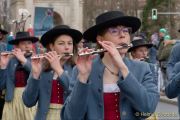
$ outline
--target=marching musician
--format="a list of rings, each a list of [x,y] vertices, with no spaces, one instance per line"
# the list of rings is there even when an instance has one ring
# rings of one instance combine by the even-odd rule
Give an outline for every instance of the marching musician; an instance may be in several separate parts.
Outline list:
[[[3,26],[1,23],[0,25],[0,52],[5,51],[7,48],[7,46],[4,40],[6,34],[7,36],[8,32],[6,30],[5,31]],[[0,89],[0,120],[2,118],[2,114],[5,100],[4,99],[4,91],[1,91]]]
[[[155,78],[153,78],[155,83],[158,87],[158,92],[160,92],[160,87],[158,85],[158,77],[157,68],[155,64],[150,63],[149,58],[148,59],[149,49],[154,45],[150,43],[145,42],[147,41],[146,40],[140,37],[138,39],[131,41],[132,45],[132,47],[128,49],[128,52],[130,52],[132,57],[132,59],[142,61],[148,62],[153,76]],[[147,119],[148,120],[157,120],[157,117],[154,113],[152,116]]]
[[[148,53],[149,55],[149,49],[154,45],[150,43],[145,42],[147,41],[141,38],[140,38],[136,40],[134,40],[130,43],[132,43],[132,47],[128,49],[128,52],[130,52],[133,59],[136,60],[148,62],[150,66],[150,68],[153,74],[155,83],[156,83],[156,85],[158,84],[158,80],[157,69],[155,65],[149,62]]]
[[[15,49],[10,53],[14,56],[11,58],[9,58],[9,54],[3,53],[1,53],[1,60],[0,79],[0,89],[6,89],[5,100],[6,101],[4,106],[2,119],[5,120],[33,120],[33,108],[31,109],[24,106],[22,99],[22,94],[27,83],[27,79],[31,70],[30,57],[32,53],[29,51],[32,51],[32,44],[39,40],[38,39],[38,38],[30,36],[28,32],[18,32],[16,33],[16,37],[15,39],[8,42],[10,44],[15,46]]]
[[[152,73],[148,64],[144,62],[136,61],[128,59],[125,55],[128,48],[120,49],[116,49],[117,46],[126,44],[129,45],[130,43],[130,34],[136,32],[139,28],[141,24],[140,20],[138,18],[130,16],[125,16],[123,12],[119,11],[109,11],[99,15],[96,19],[96,24],[85,31],[83,35],[86,40],[90,41],[97,42],[102,48],[108,51],[96,57],[94,55],[84,56],[79,56],[77,59],[76,67],[73,71],[72,79],[76,80],[71,93],[64,104],[61,114],[61,118],[64,120],[118,120],[131,120],[142,119],[150,116],[155,110],[159,99],[159,95],[157,91],[157,87],[153,79]],[[79,53],[90,52],[92,51],[86,48]]]
[[[73,29],[66,25],[59,25],[50,30],[43,35],[40,41],[41,44],[47,49],[47,53],[46,53],[42,56],[38,58],[38,56],[32,57],[32,71],[31,75],[28,80],[28,83],[25,90],[23,94],[23,99],[24,103],[27,107],[31,107],[36,105],[37,102],[38,104],[37,111],[36,113],[35,120],[60,120],[60,112],[65,100],[69,93],[69,88],[70,80],[74,63],[74,58],[70,56],[64,56],[62,55],[73,53],[75,56],[77,53],[77,46],[79,42],[82,38],[82,34],[80,31]]]

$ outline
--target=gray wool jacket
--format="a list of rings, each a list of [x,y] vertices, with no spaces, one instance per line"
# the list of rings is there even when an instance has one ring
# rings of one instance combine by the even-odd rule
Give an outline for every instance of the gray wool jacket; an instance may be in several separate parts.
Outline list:
[[[15,81],[15,71],[17,66],[19,62],[18,62],[17,58],[14,57],[11,59],[10,60],[6,68],[7,69],[0,69],[0,88],[1,90],[6,89],[5,99],[8,103],[9,102],[13,99],[14,95]],[[27,62],[23,65],[24,69],[29,72],[31,71],[31,65],[30,58],[31,57],[27,58]]]
[[[147,63],[140,61],[134,61],[127,58],[123,59],[129,70],[129,72],[128,76],[124,79],[123,78],[120,72],[119,75],[119,79],[117,83],[121,91],[120,96],[119,102],[120,106],[119,107],[121,120],[138,120],[145,119],[149,115],[155,111],[157,104],[159,100],[159,96],[157,86],[153,79],[154,78],[151,71],[149,66],[148,63]],[[99,57],[98,57],[93,61],[92,70],[88,79],[88,83],[86,84],[80,82],[77,77],[79,71],[75,68],[73,71],[72,79],[74,80],[74,85],[69,89],[73,89],[72,90],[71,94],[67,98],[61,113],[61,119],[64,120],[103,120],[104,118],[103,87],[103,74],[105,66],[104,65]]]
[[[32,107],[36,105],[37,102],[38,104],[37,111],[35,116],[35,120],[46,120],[46,117],[48,113],[51,98],[52,84],[53,76],[53,72],[52,70],[45,72],[41,72],[39,80],[33,78],[31,73],[28,79],[28,82],[25,89],[23,93],[23,100],[24,104],[28,107]],[[64,71],[62,75],[57,78],[57,79],[59,82],[63,87],[64,92],[63,96],[64,102],[65,100],[69,94],[69,83],[71,79],[72,69],[73,69],[71,65],[67,64],[66,64],[62,67],[64,67]]]

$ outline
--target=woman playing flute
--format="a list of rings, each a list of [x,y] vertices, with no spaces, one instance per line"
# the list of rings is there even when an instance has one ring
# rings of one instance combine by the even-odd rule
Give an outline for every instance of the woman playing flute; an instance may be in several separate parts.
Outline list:
[[[101,46],[108,51],[101,55],[96,57],[93,61],[94,55],[84,56],[79,56],[76,64],[77,68],[73,70],[72,79],[76,80],[71,93],[64,104],[61,114],[61,118],[64,120],[130,120],[143,119],[148,117],[155,111],[157,103],[158,103],[159,95],[157,91],[157,87],[153,79],[152,73],[147,63],[140,61],[136,61],[128,59],[125,55],[127,53],[127,49],[121,49],[117,50],[116,46],[124,44],[130,44],[130,34],[136,32],[139,28],[141,24],[140,20],[138,18],[130,16],[125,16],[122,12],[118,11],[110,11],[99,15],[96,19],[96,25],[86,30],[83,35],[86,40],[96,42]],[[88,49],[83,49],[80,53],[88,52],[92,52]]]
[[[130,52],[132,57],[132,59],[142,61],[144,61],[148,63],[150,67],[152,74],[153,75],[155,84],[158,86],[158,77],[157,68],[155,64],[150,63],[148,58],[149,50],[153,45],[154,44],[148,43],[147,44],[146,40],[140,37],[139,38],[132,41],[131,44],[132,42],[132,47],[128,49],[128,52]],[[156,115],[154,114],[152,115],[150,115],[152,116],[146,119],[147,120],[156,120],[158,119]],[[158,87],[158,91],[159,93],[159,89]]]
[[[32,57],[32,72],[28,80],[28,83],[25,90],[23,94],[23,99],[24,103],[27,107],[31,107],[36,105],[37,102],[38,104],[37,111],[36,113],[35,120],[60,120],[60,112],[65,100],[69,93],[68,89],[73,66],[74,66],[73,59],[71,56],[64,56],[65,53],[72,53],[75,55],[77,51],[77,46],[78,42],[82,39],[82,34],[78,30],[72,29],[65,25],[60,25],[50,30],[43,35],[40,41],[45,48],[46,46],[47,52],[47,53],[41,57]],[[63,56],[58,56],[61,55]]]
[[[22,98],[22,94],[26,85],[29,74],[31,70],[30,57],[32,55],[25,51],[32,51],[32,44],[39,40],[38,39],[38,38],[30,36],[28,32],[19,32],[16,34],[16,38],[8,43],[15,46],[15,49],[10,53],[13,55],[10,59],[9,54],[5,54],[1,53],[0,58],[1,59],[0,64],[0,90],[5,89],[5,104],[4,106],[2,120],[33,120],[34,114],[33,115],[35,109],[33,108],[27,108],[23,103]]]

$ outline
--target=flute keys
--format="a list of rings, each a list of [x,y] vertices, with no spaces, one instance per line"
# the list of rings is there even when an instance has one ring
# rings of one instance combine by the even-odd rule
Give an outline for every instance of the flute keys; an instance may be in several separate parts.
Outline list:
[[[100,52],[104,50],[105,49],[99,49],[98,52]]]
[[[90,52],[85,52],[77,55],[82,56],[90,55],[94,54],[94,51]]]
[[[1,52],[0,55],[9,55],[13,53],[7,52]]]
[[[31,59],[39,59],[45,57],[42,55],[34,55],[36,56],[32,56]]]
[[[4,51],[0,53],[0,55],[12,55],[13,54],[13,50],[11,51]],[[25,53],[23,54],[32,54],[34,52],[32,51],[21,51]]]
[[[45,54],[37,54],[39,55],[35,55],[30,58],[32,59],[38,59],[46,57],[45,56]],[[62,55],[58,55],[59,58],[67,56],[73,56],[73,53],[65,53]]]
[[[87,50],[86,52],[85,50],[84,54],[88,54]]]

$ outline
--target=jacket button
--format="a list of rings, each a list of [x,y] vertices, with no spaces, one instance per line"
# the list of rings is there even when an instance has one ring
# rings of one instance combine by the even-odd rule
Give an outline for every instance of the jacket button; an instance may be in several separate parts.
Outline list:
[[[102,103],[99,103],[99,107],[102,107]]]
[[[101,79],[101,75],[97,76],[100,78],[98,79]]]
[[[122,113],[123,116],[126,116],[127,113],[124,111]]]
[[[101,92],[102,90],[102,88],[98,88],[98,91]]]

